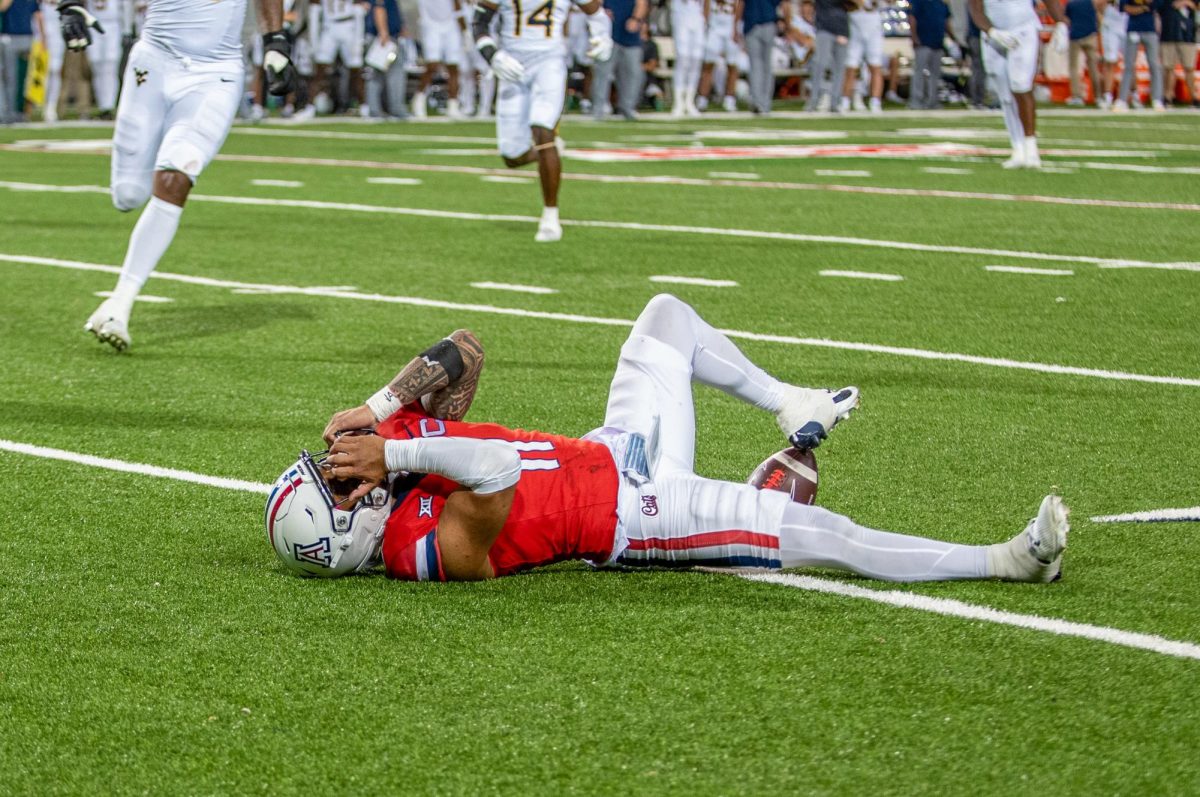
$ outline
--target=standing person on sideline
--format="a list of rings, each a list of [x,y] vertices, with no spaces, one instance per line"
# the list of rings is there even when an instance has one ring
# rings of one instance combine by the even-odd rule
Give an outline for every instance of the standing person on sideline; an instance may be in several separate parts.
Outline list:
[[[405,67],[405,48],[400,44],[404,34],[404,22],[397,0],[372,0],[372,7],[366,19],[367,35],[382,47],[395,45],[395,57],[385,70],[370,68],[365,89],[367,103],[371,117],[401,120],[408,118],[406,94],[407,73]]]
[[[977,110],[984,108],[987,88],[986,74],[983,63],[981,31],[968,13],[967,48],[970,59],[970,74],[968,80],[968,100],[971,108]]]
[[[735,35],[740,34],[744,41],[749,61],[750,100],[753,112],[758,116],[770,114],[775,87],[773,67],[773,53],[779,18],[778,0],[736,0],[735,11]]]
[[[266,538],[283,567],[301,576],[333,577],[368,571],[382,559],[387,577],[415,581],[470,581],[504,576],[555,562],[583,559],[596,566],[765,568],[828,567],[887,581],[1002,580],[1043,584],[1059,578],[1069,530],[1068,509],[1056,495],[1045,496],[1036,517],[1010,540],[990,545],[966,545],[871,529],[821,507],[795,502],[785,492],[705,478],[696,473],[693,383],[714,387],[758,410],[773,414],[791,444],[810,449],[859,403],[856,387],[833,391],[802,388],[779,381],[749,361],[732,342],[679,299],[663,294],[648,302],[620,351],[601,427],[580,438],[464,421],[481,376],[485,353],[476,335],[459,329],[412,360],[390,383],[361,405],[335,414],[324,429],[330,454],[305,454],[274,483],[264,513]]]
[[[882,112],[884,47],[884,33],[882,13],[878,0],[864,0],[860,8],[849,12],[850,28],[849,43],[841,104],[841,111],[865,109],[861,95],[857,92],[858,74],[864,60],[869,74],[870,113]]]
[[[936,109],[941,106],[938,96],[941,80],[941,61],[944,51],[944,39],[948,36],[953,37],[950,9],[944,0],[911,0],[909,11],[910,33],[914,49],[914,56],[910,89],[909,108],[913,110]]]
[[[1166,73],[1166,99],[1174,103],[1176,95],[1176,83],[1175,66],[1180,66],[1184,73],[1184,102],[1200,108],[1195,92],[1195,66],[1197,53],[1196,34],[1196,0],[1162,0],[1157,8],[1160,20],[1162,51],[1162,66]]]
[[[105,32],[93,34],[93,43],[86,51],[92,75],[93,94],[99,119],[109,120],[113,118],[119,91],[119,73],[122,51],[121,15],[121,0],[88,0],[86,5]]]
[[[120,352],[132,343],[127,327],[135,298],[176,235],[186,199],[200,173],[215,156],[227,136],[243,96],[244,70],[241,33],[247,0],[150,0],[143,36],[130,52],[113,135],[111,174],[112,203],[123,213],[146,205],[133,230],[115,290],[90,316],[83,329]],[[264,61],[271,94],[281,96],[291,92],[294,79],[289,36],[282,30],[282,0],[259,0],[259,21],[271,32],[264,34]],[[80,0],[63,0],[59,6],[62,33],[69,50],[82,50],[91,44],[91,30],[97,23]]]
[[[320,0],[320,23],[315,53],[317,93],[324,92],[330,100],[334,109],[339,107],[339,92],[333,80],[332,68],[338,59],[350,74],[350,84],[351,104],[361,100],[361,74],[363,65],[366,7],[355,0]]]
[[[1102,29],[1102,59],[1101,68],[1103,84],[1103,96],[1098,106],[1106,110],[1112,108],[1117,80],[1117,65],[1123,53],[1128,20],[1128,15],[1121,11],[1119,0],[1097,0],[1103,4]]]
[[[453,118],[460,118],[459,91],[459,67],[462,61],[462,48],[465,25],[460,16],[461,0],[419,0],[418,6],[423,58],[425,62],[425,70],[420,79],[419,89],[412,102],[412,113],[415,118],[424,119],[427,115],[427,95],[434,76],[440,73],[444,64],[448,75],[447,90],[447,115]]]
[[[0,70],[0,88],[6,96],[0,103],[0,119],[3,118],[5,106],[11,107],[11,117],[14,122],[26,119],[23,83],[21,77],[24,73],[20,65],[28,62],[34,39],[34,17],[38,10],[37,0],[0,0]]]
[[[1098,72],[1099,50],[1099,23],[1095,0],[1068,0],[1064,9],[1068,22],[1070,33],[1068,66],[1071,90],[1071,96],[1067,101],[1067,105],[1078,106],[1086,105],[1086,95],[1082,86],[1080,57],[1084,55],[1094,98],[1098,99],[1102,91]]]
[[[1137,92],[1136,64],[1139,45],[1143,46],[1151,75],[1151,98],[1153,110],[1164,111],[1162,64],[1160,56],[1160,39],[1157,30],[1157,17],[1154,10],[1156,0],[1120,0],[1121,10],[1128,15],[1123,55],[1124,65],[1118,99],[1113,106],[1113,111],[1122,112],[1129,109],[1130,94]]]
[[[969,0],[969,10],[985,39],[984,63],[999,98],[1012,148],[1012,155],[1003,164],[1004,168],[1041,168],[1041,162],[1036,140],[1036,108],[1033,91],[1040,45],[1041,20],[1028,0]],[[1065,53],[1068,47],[1069,31],[1058,0],[1044,0],[1046,9],[1055,23],[1050,45],[1058,52]]]
[[[837,113],[840,109],[840,97],[850,33],[849,14],[843,0],[816,0],[815,6],[816,10],[815,26],[817,31],[813,57],[810,68],[811,92],[805,107],[806,111],[830,110]]]
[[[43,2],[39,6],[41,21],[41,39],[47,51],[48,61],[43,118],[44,122],[53,123],[58,121],[58,105],[62,87],[62,74],[65,52],[65,44],[62,38],[56,2]],[[4,113],[0,109],[0,117]]]
[[[604,0],[604,7],[611,22],[611,35],[614,46],[611,57],[602,60],[593,58],[592,110],[595,119],[604,119],[609,111],[611,87],[615,78],[617,85],[617,110],[625,120],[637,121],[636,109],[640,101],[644,76],[642,65],[643,51],[641,32],[649,12],[649,0]]]
[[[675,58],[672,71],[672,106],[671,115],[676,118],[700,115],[696,103],[696,97],[704,55],[706,21],[710,12],[710,0],[670,0],[671,30],[675,48]]]
[[[722,107],[727,111],[736,111],[736,86],[738,74],[737,61],[741,53],[735,39],[735,0],[709,0],[709,6],[703,63],[696,100],[697,108],[702,111],[706,109],[713,84],[713,72],[718,61],[722,61],[727,69]]]
[[[590,35],[588,55],[598,62],[612,58],[611,22],[599,0],[547,0],[546,5],[531,10],[522,9],[519,0],[480,0],[475,11],[472,27],[476,47],[500,81],[496,111],[498,148],[506,166],[513,169],[536,161],[542,190],[543,210],[535,238],[536,242],[555,242],[562,238],[558,206],[562,145],[556,131],[565,104],[567,75],[567,46],[564,32],[569,6],[576,2],[585,14]],[[499,11],[499,40],[490,33],[492,21]],[[639,45],[637,68],[641,70]]]

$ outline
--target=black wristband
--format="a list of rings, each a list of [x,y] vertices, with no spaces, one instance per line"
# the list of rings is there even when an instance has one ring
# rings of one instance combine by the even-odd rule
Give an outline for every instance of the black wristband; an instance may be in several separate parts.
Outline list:
[[[438,342],[420,355],[427,363],[439,363],[444,370],[451,384],[458,382],[466,369],[460,352],[456,344],[448,338]]]
[[[278,51],[290,59],[292,42],[291,38],[287,32],[283,30],[279,30],[264,34],[262,38],[264,47],[264,51]]]

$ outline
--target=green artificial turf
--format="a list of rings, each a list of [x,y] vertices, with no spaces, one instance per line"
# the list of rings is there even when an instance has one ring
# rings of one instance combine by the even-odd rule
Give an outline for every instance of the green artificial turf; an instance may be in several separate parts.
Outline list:
[[[286,576],[263,539],[262,496],[0,451],[0,481],[9,500],[0,553],[0,790],[10,794],[643,793],[744,794],[1184,794],[1200,792],[1200,660],[701,573],[598,573],[572,563],[483,584],[405,584],[374,575],[321,583]],[[251,292],[152,277],[144,292],[173,302],[136,305],[131,351],[118,357],[80,331],[113,273],[0,260],[0,439],[265,484],[318,439],[331,412],[361,402],[416,352],[455,327],[472,327],[486,344],[489,363],[470,418],[578,435],[598,425],[624,326],[503,314],[494,307],[630,321],[653,294],[669,288],[721,328],[796,339],[825,339],[1143,375],[1200,378],[1197,210],[1054,204],[1013,199],[847,193],[810,187],[833,185],[1196,204],[1200,117],[1172,115],[1045,115],[1042,149],[1126,150],[1155,157],[1046,156],[1072,173],[1005,173],[995,157],[976,159],[797,158],[638,163],[565,162],[568,173],[708,179],[711,171],[741,172],[810,189],[564,181],[563,218],[787,233],[1184,264],[1184,269],[1103,268],[1091,263],[659,230],[567,227],[561,244],[534,245],[532,222],[391,215],[344,208],[237,205],[201,197],[245,197],[537,217],[538,186],[481,181],[480,174],[389,168],[388,163],[496,169],[486,123],[265,127],[354,134],[349,138],[284,137],[234,130],[225,155],[371,162],[355,166],[218,160],[203,174],[159,272],[275,286],[351,286],[358,293],[449,302],[441,308],[323,295]],[[740,337],[752,359],[792,383],[862,387],[863,407],[820,448],[821,503],[869,525],[979,544],[1012,536],[1053,487],[1074,509],[1063,581],[1043,586],[990,583],[926,584],[904,590],[1017,612],[1200,643],[1200,525],[1091,523],[1092,515],[1200,505],[1195,476],[1200,388]],[[928,116],[596,125],[568,116],[562,133],[574,147],[712,144],[954,142],[1004,147],[998,116]],[[136,216],[116,213],[103,193],[48,193],[0,187],[0,254],[119,266]],[[711,390],[697,389],[698,471],[739,481],[782,442],[770,418]],[[33,139],[105,139],[107,128],[1,129],[0,170],[0,183],[106,186],[107,156],[40,151]],[[732,288],[652,283],[655,274],[735,280]],[[904,281],[880,282],[819,276],[826,268],[898,274]],[[554,288],[539,296],[472,288],[480,280]],[[1073,270],[1071,277],[987,272],[993,264]],[[1152,173],[1092,169],[1093,162],[1183,170]],[[377,176],[420,178],[420,186],[367,183]],[[253,185],[253,179],[302,181],[297,189]],[[926,165],[970,169],[968,176],[925,172]],[[720,130],[743,131],[746,140],[704,139]],[[874,590],[895,586],[822,572]],[[795,131],[818,131],[828,139],[786,140]],[[816,175],[853,168],[870,177]]]

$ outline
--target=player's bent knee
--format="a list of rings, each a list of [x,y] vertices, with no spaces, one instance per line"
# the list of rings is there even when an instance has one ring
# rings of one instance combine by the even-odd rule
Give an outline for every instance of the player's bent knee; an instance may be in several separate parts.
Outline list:
[[[137,209],[147,202],[152,192],[148,184],[129,182],[119,182],[114,184],[111,189],[111,197],[114,207],[121,212],[127,212]]]

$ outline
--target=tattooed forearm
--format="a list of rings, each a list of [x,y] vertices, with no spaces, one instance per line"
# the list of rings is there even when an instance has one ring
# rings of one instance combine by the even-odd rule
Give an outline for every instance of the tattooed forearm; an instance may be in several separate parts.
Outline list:
[[[450,380],[443,366],[439,362],[429,360],[423,356],[418,356],[408,363],[389,384],[388,388],[401,404],[407,404],[448,385]]]
[[[478,384],[484,361],[484,353],[482,345],[474,334],[468,330],[459,329],[448,337],[455,345],[462,359],[463,367],[461,376],[455,381],[433,391],[426,397],[424,402],[427,411],[435,417],[447,420],[461,420],[466,414],[473,400]]]

